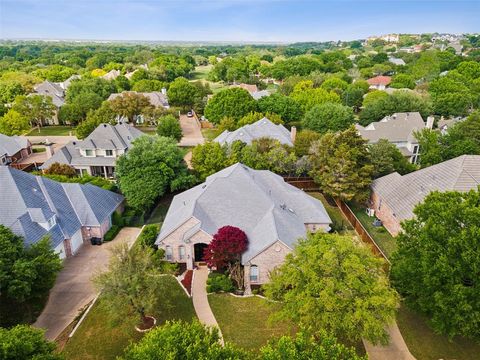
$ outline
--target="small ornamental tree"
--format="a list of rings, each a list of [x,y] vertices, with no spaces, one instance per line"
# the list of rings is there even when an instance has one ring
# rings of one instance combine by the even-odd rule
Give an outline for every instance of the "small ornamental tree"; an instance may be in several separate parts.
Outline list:
[[[240,262],[242,253],[246,251],[248,247],[248,240],[246,234],[239,228],[231,226],[224,226],[219,229],[208,246],[204,251],[204,256],[205,260],[209,266],[215,266],[218,268],[227,268],[231,278],[237,283],[238,288],[243,287],[243,273]]]
[[[45,174],[52,175],[61,175],[69,177],[76,177],[77,175],[76,170],[72,167],[66,164],[62,164],[57,162],[55,162],[47,169],[45,170]]]

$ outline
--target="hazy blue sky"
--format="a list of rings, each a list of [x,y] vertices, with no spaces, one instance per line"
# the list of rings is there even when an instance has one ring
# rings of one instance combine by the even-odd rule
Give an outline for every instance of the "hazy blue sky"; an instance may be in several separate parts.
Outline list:
[[[385,0],[381,1],[359,0],[217,0],[0,0],[0,38],[108,39],[115,40],[158,40],[261,41],[284,42],[301,41],[346,40],[393,32],[419,33],[424,32],[480,32],[480,0],[461,1],[405,0]]]

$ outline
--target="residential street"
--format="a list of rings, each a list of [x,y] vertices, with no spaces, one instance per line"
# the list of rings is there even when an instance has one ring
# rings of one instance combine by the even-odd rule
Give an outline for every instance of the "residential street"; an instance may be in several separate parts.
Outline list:
[[[78,253],[74,256],[65,260],[63,268],[59,274],[55,284],[50,293],[49,299],[45,308],[34,324],[35,327],[46,329],[46,338],[53,340],[73,321],[78,314],[78,311],[91,301],[96,296],[96,292],[90,278],[99,271],[105,268],[108,263],[109,255],[109,249],[118,244],[125,243],[132,244],[140,232],[141,228],[123,228],[113,241],[105,243],[101,246],[93,246],[89,244],[84,244]]]

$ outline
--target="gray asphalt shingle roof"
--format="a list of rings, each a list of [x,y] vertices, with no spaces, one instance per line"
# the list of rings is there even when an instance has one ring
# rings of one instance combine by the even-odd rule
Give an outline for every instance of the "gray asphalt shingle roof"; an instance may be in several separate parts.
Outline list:
[[[113,150],[128,150],[132,145],[133,140],[145,134],[144,133],[130,125],[123,123],[114,125],[106,124],[101,124],[86,138],[82,141],[76,141],[70,142],[60,149],[40,167],[44,170],[54,163],[68,164],[74,166],[114,166],[116,159],[113,157],[85,157],[81,155],[80,150],[92,149]]]
[[[152,105],[156,107],[163,107],[168,109],[169,107],[168,99],[166,95],[161,92],[157,91],[153,92],[143,92],[129,91],[125,91],[121,93],[114,93],[109,96],[108,101],[111,101],[120,96],[127,93],[132,93],[142,95],[148,98],[151,104]]]
[[[6,155],[9,156],[13,156],[21,150],[28,147],[28,141],[25,137],[19,136],[8,136],[0,133],[0,156]]]
[[[0,224],[10,228],[15,233],[25,238],[26,246],[35,243],[46,235],[50,235],[54,247],[58,246],[64,239],[69,238],[83,226],[99,226],[107,219],[124,200],[123,196],[89,184],[85,185],[74,183],[61,183],[39,176],[34,175],[5,166],[0,166],[0,205]],[[56,224],[48,230],[39,224],[45,223],[55,215]]]
[[[357,124],[356,127],[361,136],[365,139],[369,141],[369,143],[375,143],[382,139],[386,139],[392,143],[399,142],[405,142],[414,140],[413,133],[422,129],[425,128],[425,124],[419,112],[405,112],[403,113],[395,113],[389,116],[387,116],[378,122],[374,122],[365,127]]]
[[[213,140],[221,144],[230,144],[238,140],[250,145],[253,140],[266,137],[278,140],[282,144],[293,146],[293,142],[291,140],[291,133],[282,125],[276,125],[265,117],[260,120],[252,124],[246,125],[238,129],[231,132],[226,130]]]
[[[242,262],[246,263],[267,247],[279,240],[291,248],[299,238],[307,236],[305,224],[309,223],[318,224],[330,224],[331,220],[321,202],[298,189],[286,183],[283,178],[269,171],[263,170],[254,170],[242,164],[238,163],[208,177],[204,183],[175,196],[169,209],[157,240],[157,245],[173,231],[192,217],[200,221],[198,228],[211,235],[215,234],[220,227],[227,225],[236,226],[246,232],[249,240],[249,247],[242,257]],[[193,229],[189,234],[193,235],[197,229]]]
[[[425,197],[432,191],[468,191],[472,189],[476,189],[480,184],[480,155],[464,155],[402,176],[396,172],[377,179],[372,183],[372,189],[389,207],[399,221],[412,218],[415,205],[422,202]]]

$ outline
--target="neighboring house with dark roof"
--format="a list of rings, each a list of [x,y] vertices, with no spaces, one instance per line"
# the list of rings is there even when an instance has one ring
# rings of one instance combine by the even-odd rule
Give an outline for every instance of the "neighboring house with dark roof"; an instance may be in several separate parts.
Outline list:
[[[0,133],[0,165],[6,165],[11,164],[26,158],[32,154],[32,145],[29,140],[25,137],[21,136],[8,136]]]
[[[402,66],[406,65],[405,61],[402,59],[401,58],[389,57],[388,59],[390,63],[394,64],[395,65]]]
[[[357,124],[356,128],[361,136],[368,141],[369,144],[375,144],[381,139],[385,139],[397,146],[404,156],[408,158],[411,163],[417,163],[419,155],[419,144],[417,139],[415,138],[414,133],[428,127],[433,128],[434,117],[428,117],[426,125],[419,112],[407,112],[405,113],[395,113],[377,122],[373,122],[365,127]]]
[[[73,75],[63,82],[51,82],[47,80],[39,84],[34,87],[34,94],[39,95],[47,96],[51,98],[53,103],[57,109],[57,113],[52,119],[48,120],[48,125],[58,125],[58,120],[57,116],[58,114],[58,110],[64,105],[65,101],[65,94],[72,81],[80,78],[80,75]]]
[[[443,117],[439,120],[437,125],[442,135],[444,135],[448,133],[448,129],[460,122],[466,120],[466,118],[464,117],[457,117],[446,119],[442,116]]]
[[[477,189],[480,184],[480,155],[463,155],[456,158],[419,170],[402,176],[396,172],[374,180],[371,186],[372,190],[371,201],[376,216],[380,219],[387,230],[394,236],[401,231],[401,222],[414,217],[413,211],[415,206],[423,201],[428,194],[433,191],[458,191],[465,192],[473,189]]]
[[[36,243],[44,237],[49,235],[53,247],[60,257],[64,258],[75,254],[84,242],[89,242],[90,238],[95,237],[102,238],[110,228],[112,214],[116,211],[122,211],[124,198],[120,195],[89,184],[85,185],[74,183],[61,183],[39,176],[34,175],[5,166],[0,166],[0,224],[9,228],[16,234],[24,238],[26,246]]]
[[[276,125],[265,117],[255,123],[246,125],[236,130],[232,131],[226,130],[213,140],[223,145],[225,144],[229,145],[236,141],[241,141],[247,144],[251,144],[253,140],[264,138],[269,138],[277,140],[282,144],[293,146],[294,144],[296,131],[294,126],[290,133],[282,124]]]
[[[391,77],[389,76],[377,76],[367,80],[370,89],[383,90],[388,87],[388,86],[391,82]]]
[[[205,182],[175,196],[168,211],[156,243],[161,248],[165,250],[167,260],[178,263],[186,263],[187,269],[192,269],[195,263],[203,261],[203,252],[219,228],[228,225],[238,227],[246,233],[249,243],[248,249],[242,256],[241,260],[245,273],[245,287],[248,294],[252,286],[268,283],[269,271],[283,263],[286,255],[291,252],[299,238],[304,238],[308,232],[329,231],[331,220],[322,203],[299,189],[285,182],[282,177],[266,170],[254,170],[242,164],[238,163],[207,177]]]
[[[54,163],[66,164],[75,168],[80,175],[86,174],[94,176],[99,176],[107,178],[114,178],[115,164],[117,158],[127,152],[132,145],[133,140],[145,134],[131,125],[124,123],[114,125],[106,124],[100,124],[86,139],[79,141],[72,141],[56,152],[40,168],[44,170],[51,166]]]

